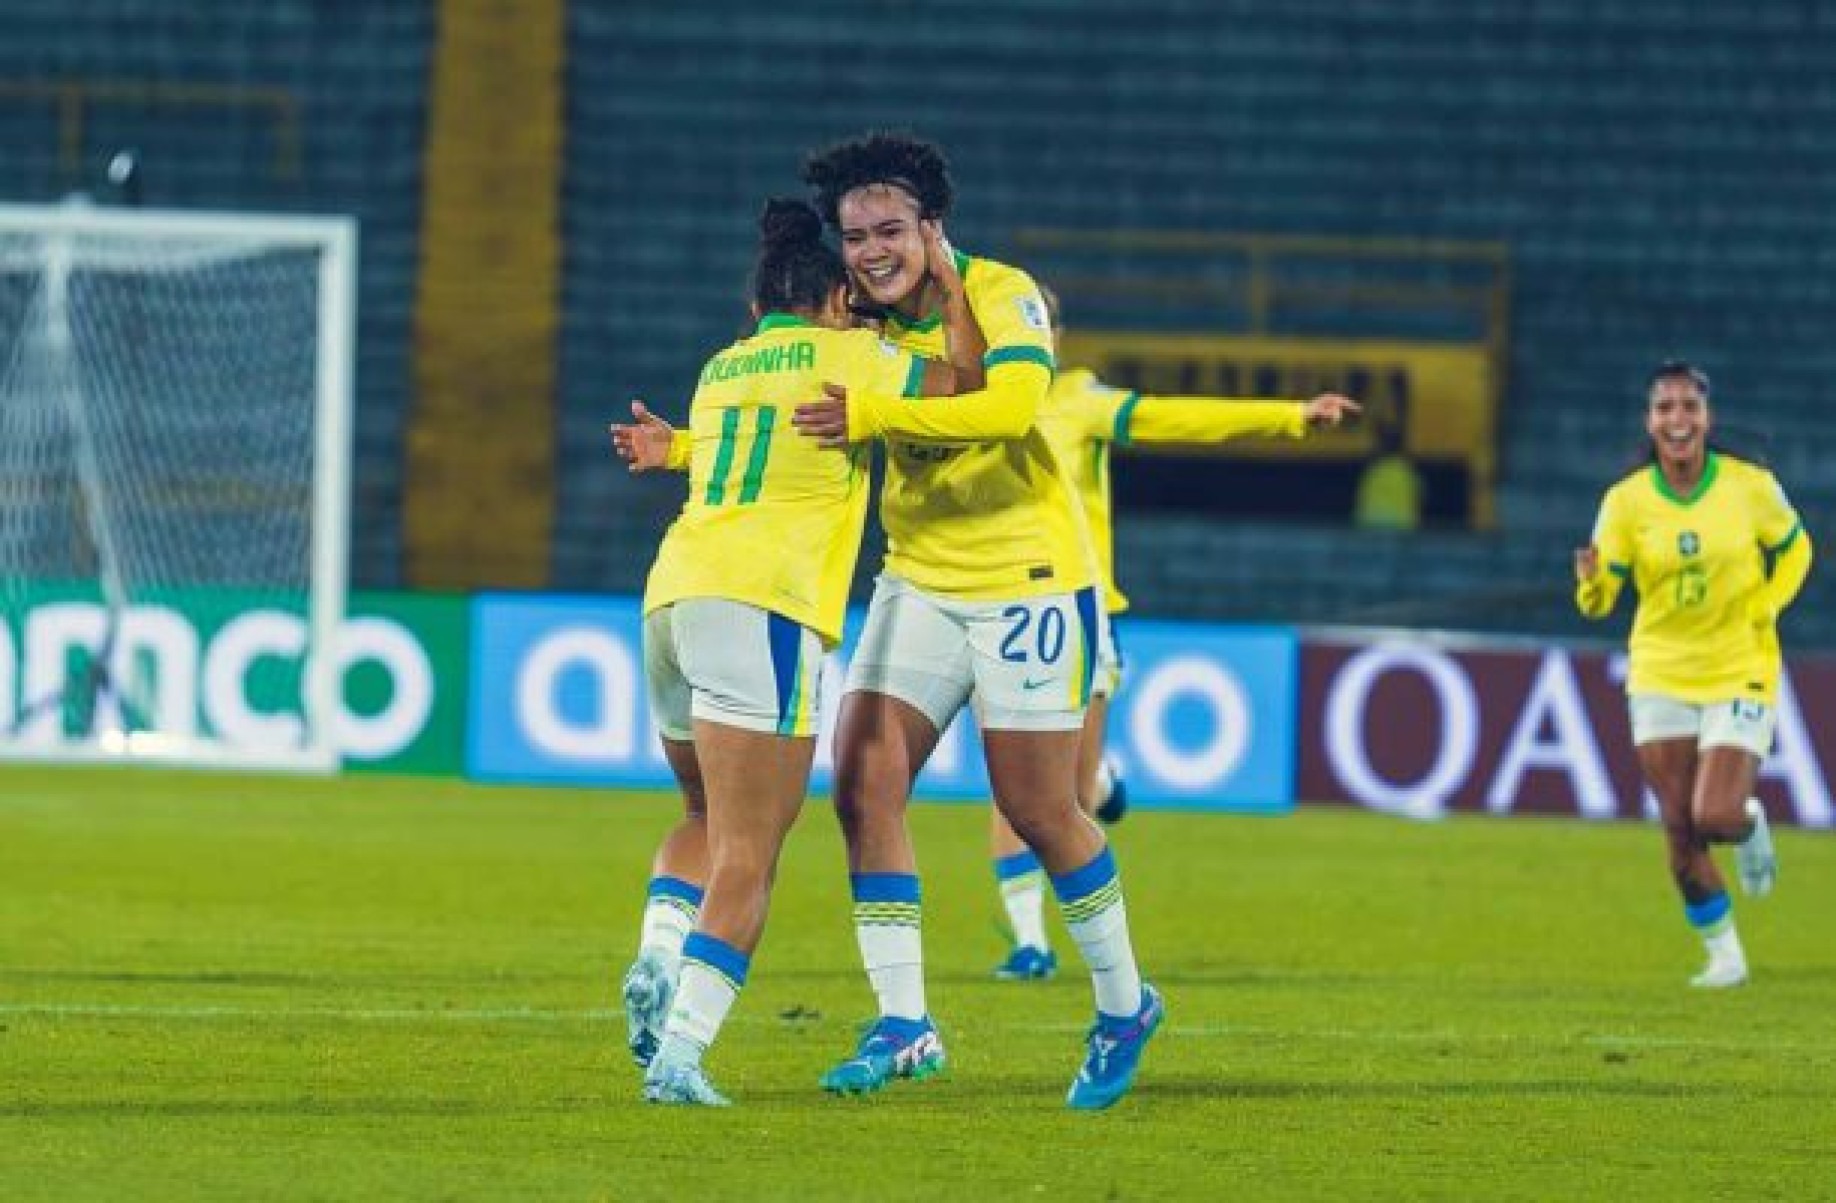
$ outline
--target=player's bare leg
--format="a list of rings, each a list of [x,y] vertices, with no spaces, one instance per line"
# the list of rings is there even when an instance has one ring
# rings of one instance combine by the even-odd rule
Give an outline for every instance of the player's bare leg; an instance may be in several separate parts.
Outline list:
[[[944,1051],[927,1009],[923,971],[921,909],[915,854],[904,817],[913,781],[933,751],[941,733],[921,711],[896,697],[857,689],[843,696],[836,735],[835,810],[846,842],[856,932],[862,960],[878,1003],[879,1018],[852,1055],[824,1075],[823,1088],[842,1095],[874,1092],[895,1078],[925,1078],[943,1067]]]
[[[695,746],[707,793],[707,886],[699,918],[683,949],[682,966],[661,1043],[646,1078],[646,1096],[660,1102],[724,1103],[702,1073],[700,1056],[713,1043],[744,981],[766,919],[779,853],[805,797],[815,739],[789,738],[696,719]]]
[[[1681,895],[1687,919],[1702,937],[1708,954],[1708,964],[1691,982],[1707,989],[1743,984],[1747,975],[1745,957],[1733,919],[1725,883],[1710,853],[1709,842],[1694,820],[1694,804],[1698,774],[1698,755],[1694,737],[1651,741],[1637,748],[1641,770],[1658,799],[1672,877]]]
[[[666,759],[678,783],[685,813],[663,839],[653,859],[637,957],[625,973],[621,989],[628,1024],[628,1044],[635,1063],[646,1068],[656,1052],[675,989],[683,943],[697,921],[709,872],[709,846],[706,791],[694,742],[664,738],[662,743]]]
[[[1776,878],[1777,860],[1765,812],[1753,796],[1759,769],[1759,758],[1741,746],[1717,745],[1701,750],[1692,803],[1692,815],[1697,829],[1709,842],[1735,844],[1738,874],[1744,893],[1760,897],[1770,893]]]
[[[1037,854],[1051,878],[1069,930],[1091,972],[1097,1017],[1089,1033],[1085,1059],[1067,1097],[1073,1108],[1096,1109],[1111,1105],[1130,1089],[1143,1047],[1160,1024],[1164,1012],[1158,992],[1143,982],[1135,958],[1119,874],[1102,831],[1077,805],[1077,752],[1082,731],[986,730],[982,733],[995,800],[1014,829]]]
[[[1015,832],[998,805],[991,808],[990,852],[998,887],[1014,943],[1007,958],[994,972],[998,980],[1039,980],[1056,975],[1057,957],[1051,950],[1044,919],[1045,873],[1035,853]],[[1094,818],[1111,797],[1111,784],[1104,757],[1108,696],[1095,695],[1087,709],[1079,741],[1076,778],[1078,808]]]

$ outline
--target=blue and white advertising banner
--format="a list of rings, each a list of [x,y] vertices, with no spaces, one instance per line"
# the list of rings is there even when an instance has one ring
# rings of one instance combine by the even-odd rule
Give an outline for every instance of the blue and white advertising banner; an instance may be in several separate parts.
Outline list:
[[[628,597],[487,594],[475,598],[467,773],[479,780],[664,788],[673,784],[645,698],[639,601]],[[1247,628],[1125,621],[1121,629],[1128,670],[1108,724],[1110,751],[1127,775],[1133,803],[1178,808],[1283,812],[1293,807],[1298,641],[1286,628]],[[920,797],[986,799],[987,781],[974,725],[965,715],[947,732],[917,784]],[[850,642],[824,664],[822,728],[813,790],[827,792],[832,761],[831,742]],[[854,614],[848,629],[859,630],[860,614]]]

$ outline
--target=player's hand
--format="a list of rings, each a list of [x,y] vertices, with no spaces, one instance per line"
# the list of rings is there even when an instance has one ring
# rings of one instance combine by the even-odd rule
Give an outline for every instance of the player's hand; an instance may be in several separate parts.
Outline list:
[[[841,448],[848,444],[847,390],[842,386],[828,382],[824,387],[825,396],[823,400],[800,405],[793,411],[792,423],[801,435],[815,439],[822,447]]]
[[[1575,573],[1578,581],[1584,583],[1590,582],[1598,576],[1600,569],[1599,553],[1597,547],[1591,544],[1574,550]]]
[[[943,295],[942,300],[946,303],[963,296],[963,281],[957,267],[954,250],[944,232],[941,221],[927,219],[920,222],[922,236],[925,244],[927,272]]]
[[[630,403],[635,424],[611,423],[609,429],[615,454],[626,461],[630,472],[635,473],[666,468],[675,428],[654,413],[639,399]]]
[[[1343,421],[1361,414],[1362,406],[1348,397],[1335,393],[1323,393],[1305,404],[1303,413],[1307,426],[1314,429],[1338,427]]]

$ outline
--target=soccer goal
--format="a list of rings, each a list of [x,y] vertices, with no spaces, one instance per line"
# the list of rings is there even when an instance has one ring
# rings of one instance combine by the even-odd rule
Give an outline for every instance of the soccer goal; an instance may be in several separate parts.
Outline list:
[[[336,642],[346,598],[356,236],[353,220],[105,209],[74,200],[55,206],[0,206],[0,759],[161,761],[191,765],[328,771],[336,769],[340,679]]]

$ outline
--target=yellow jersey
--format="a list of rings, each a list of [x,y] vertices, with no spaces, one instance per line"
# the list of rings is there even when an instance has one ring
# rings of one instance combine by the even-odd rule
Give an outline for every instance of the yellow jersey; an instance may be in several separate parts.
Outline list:
[[[1061,371],[1053,380],[1037,422],[1042,432],[1071,477],[1087,521],[1109,613],[1125,612],[1129,602],[1117,585],[1114,566],[1109,460],[1112,446],[1174,446],[1211,444],[1242,435],[1275,435],[1298,438],[1305,435],[1304,403],[1203,397],[1145,397],[1138,393],[1105,385],[1087,369]]]
[[[1095,584],[1097,573],[1082,513],[1067,474],[1035,423],[1055,366],[1049,320],[1036,284],[1025,273],[992,260],[957,256],[966,299],[986,339],[987,385],[981,392],[911,400],[885,395],[850,396],[850,439],[885,438],[888,464],[879,509],[888,540],[886,570],[926,591],[968,600],[998,600],[1072,591]],[[941,313],[915,322],[894,314],[885,324],[884,336],[902,348],[934,359],[945,355]]]
[[[795,406],[822,397],[824,383],[912,396],[922,385],[924,362],[866,330],[833,330],[775,312],[761,319],[756,333],[713,356],[704,366],[691,404],[687,435],[689,490],[683,509],[664,537],[648,580],[643,607],[646,613],[684,598],[722,598],[754,605],[804,625],[832,646],[840,640],[848,592],[865,522],[870,486],[865,447],[840,452],[798,435],[790,421]]]
[[[1590,619],[1609,614],[1624,583],[1630,581],[1639,595],[1629,648],[1628,694],[1661,694],[1696,704],[1745,699],[1774,702],[1781,663],[1775,618],[1798,592],[1810,565],[1811,550],[1798,517],[1773,474],[1757,465],[1710,451],[1699,483],[1688,497],[1674,493],[1655,464],[1628,475],[1607,490],[1592,534],[1601,570],[1577,588],[1577,606]]]

